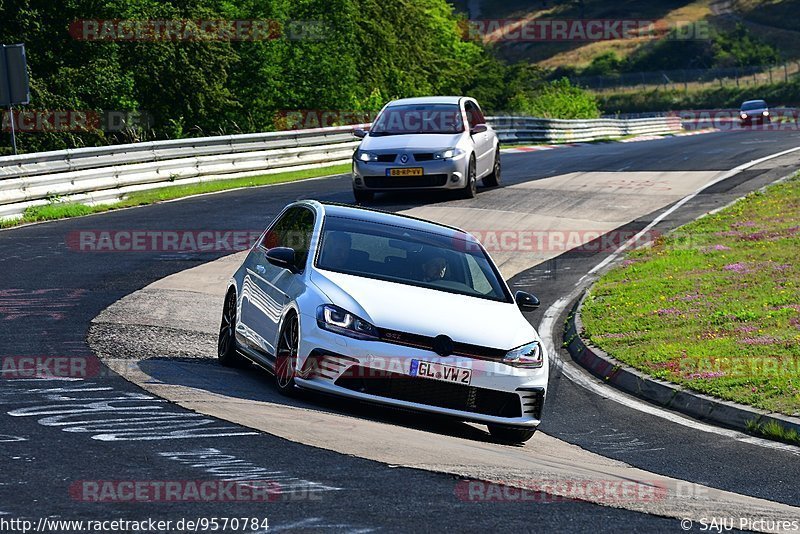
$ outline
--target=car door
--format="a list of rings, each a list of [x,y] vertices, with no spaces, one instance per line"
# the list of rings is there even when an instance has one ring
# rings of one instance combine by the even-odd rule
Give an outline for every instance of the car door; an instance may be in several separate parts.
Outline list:
[[[487,126],[487,131],[480,133],[471,136],[475,147],[477,176],[481,177],[491,172],[494,164],[494,148],[493,131]],[[470,130],[478,125],[486,125],[486,120],[476,102],[470,100],[466,100],[465,105],[465,110],[467,117]]]
[[[314,219],[314,214],[308,207],[296,206],[285,210],[269,228],[245,262],[245,273],[242,290],[241,321],[244,325],[243,331],[246,343],[251,348],[272,361],[275,351],[275,343],[281,318],[287,305],[300,289],[302,283],[299,276],[284,268],[273,265],[267,261],[266,253],[270,248],[288,246],[296,249],[299,258],[304,262],[308,254],[308,242]]]

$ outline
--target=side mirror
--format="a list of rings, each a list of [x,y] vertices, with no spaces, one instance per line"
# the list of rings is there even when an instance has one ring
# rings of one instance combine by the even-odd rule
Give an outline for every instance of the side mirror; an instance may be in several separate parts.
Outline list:
[[[367,132],[363,129],[359,128],[355,129],[354,128],[353,135],[356,137],[362,139],[366,137],[367,136]]]
[[[471,128],[470,133],[472,135],[474,135],[488,131],[488,128],[486,124],[478,124]]]
[[[268,250],[265,255],[267,260],[269,263],[278,267],[286,269],[293,273],[297,273],[300,270],[296,264],[296,255],[294,249],[286,247],[275,247]]]
[[[522,291],[517,291],[514,297],[518,307],[521,311],[525,312],[529,312],[538,309],[540,303],[539,299],[535,296],[529,293]]]

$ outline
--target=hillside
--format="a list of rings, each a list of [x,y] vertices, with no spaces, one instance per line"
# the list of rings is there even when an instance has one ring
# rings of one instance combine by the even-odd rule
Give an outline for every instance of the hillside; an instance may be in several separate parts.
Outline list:
[[[649,0],[623,0],[611,3],[606,0],[549,0],[535,1],[513,0],[459,0],[451,2],[459,12],[469,13],[469,19],[493,19],[554,20],[594,19],[655,20],[659,27],[672,27],[677,23],[683,24],[700,22],[717,31],[730,31],[741,22],[755,38],[774,47],[782,60],[800,59],[800,28],[797,17],[800,7],[799,0],[663,0],[656,2]],[[499,40],[493,45],[498,55],[512,62],[522,61],[548,68],[580,68],[588,66],[594,58],[611,51],[620,59],[646,54],[658,41],[650,37],[587,42],[576,41],[518,42]]]

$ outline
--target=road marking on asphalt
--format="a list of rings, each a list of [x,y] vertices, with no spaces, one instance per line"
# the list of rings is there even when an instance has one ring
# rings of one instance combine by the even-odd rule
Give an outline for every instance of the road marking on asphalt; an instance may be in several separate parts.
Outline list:
[[[315,517],[283,525],[276,526],[270,525],[269,532],[283,532],[298,529],[333,529],[342,531],[351,534],[365,534],[377,530],[372,528],[357,527],[353,525],[337,523],[327,523],[323,518]]]
[[[10,417],[34,417],[40,425],[59,428],[64,432],[90,433],[92,439],[102,441],[131,441],[181,439],[194,439],[202,437],[224,437],[254,435],[258,433],[240,427],[227,424],[218,424],[215,420],[196,413],[171,411],[171,406],[163,399],[140,393],[119,392],[110,387],[93,387],[93,383],[77,384],[71,382],[57,387],[47,387],[49,379],[40,379],[39,383],[46,387],[32,388],[18,388],[14,385],[7,385],[2,394],[14,397],[16,403],[23,403],[19,397],[32,396],[35,402],[6,412]],[[76,386],[67,387],[69,383]]]
[[[158,452],[160,456],[187,466],[202,470],[209,475],[228,481],[242,481],[247,482],[265,480],[276,484],[275,494],[298,494],[307,496],[324,491],[337,491],[344,488],[329,486],[289,475],[284,471],[277,471],[273,469],[259,466],[248,461],[238,458],[232,454],[227,454],[215,448],[200,448],[184,451]]]
[[[593,268],[576,283],[574,289],[566,296],[560,298],[547,309],[540,323],[538,331],[549,354],[553,356],[550,365],[559,369],[571,381],[600,396],[641,412],[656,416],[680,425],[705,432],[726,436],[738,441],[767,448],[782,450],[800,457],[800,447],[781,443],[752,436],[740,432],[703,423],[661,408],[633,397],[595,379],[573,364],[564,361],[557,352],[553,334],[558,318],[589,284],[595,275],[619,257],[625,250],[644,236],[655,226],[706,189],[743,171],[766,161],[798,151],[800,146],[754,160],[731,169],[684,198],[662,213],[636,235],[626,242]]]

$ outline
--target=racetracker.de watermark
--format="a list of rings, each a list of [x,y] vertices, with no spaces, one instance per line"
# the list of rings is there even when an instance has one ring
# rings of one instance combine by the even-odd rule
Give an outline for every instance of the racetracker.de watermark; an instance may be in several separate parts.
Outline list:
[[[17,132],[28,133],[69,132],[81,133],[104,132],[108,133],[119,132],[132,128],[149,128],[152,123],[152,118],[148,113],[136,111],[105,111],[83,110],[38,110],[27,109],[10,112],[6,111],[0,112],[2,118],[0,122],[2,131],[11,132],[11,121],[13,116],[14,128]]]
[[[489,502],[496,503],[507,502],[528,503],[590,501],[610,504],[621,503],[651,503],[665,500],[668,495],[667,485],[660,481],[643,481],[612,479],[607,480],[557,479],[544,479],[542,480],[511,480],[500,483],[475,480],[463,480],[456,483],[455,494],[460,501],[483,503]]]
[[[721,356],[715,357],[685,356],[673,364],[653,364],[660,369],[669,369],[689,379],[709,379],[725,377],[730,378],[788,378],[800,376],[800,356],[765,356],[749,355],[745,357],[729,357]],[[773,338],[764,336],[753,336],[740,339],[739,343],[746,345],[766,345],[779,342]]]
[[[72,356],[44,355],[22,356],[0,356],[0,379],[56,379],[73,378],[82,379],[95,378],[107,370],[96,356]]]
[[[269,480],[235,481],[213,480],[82,480],[70,484],[69,493],[73,500],[84,502],[119,503],[188,502],[273,502],[279,499],[282,492],[280,484]]]
[[[70,232],[67,236],[66,242],[69,249],[78,252],[207,252],[207,253],[250,250],[261,235],[262,231],[238,230],[85,230]]]
[[[596,229],[554,230],[516,230],[470,229],[469,231],[489,253],[506,252],[532,253],[537,252],[564,252],[568,251],[583,252],[612,252],[627,244],[633,248],[654,241],[663,234],[655,229],[642,232],[635,230],[619,230],[607,231]],[[478,248],[465,241],[466,250],[470,250]]]
[[[346,125],[366,125],[374,121],[378,113],[377,111],[339,110],[331,110],[314,109],[310,110],[283,110],[275,113],[274,124],[277,130],[297,130],[323,128]]]
[[[671,115],[679,118],[682,126],[685,130],[702,130],[712,128],[722,130],[784,130],[795,131],[800,129],[800,111],[796,108],[775,108],[754,117],[743,113],[737,109],[718,109],[684,110],[672,112]]]
[[[285,38],[291,40],[325,40],[331,32],[329,24],[321,20],[294,20],[284,23],[270,19],[259,20],[187,19],[83,19],[73,21],[69,26],[69,32],[73,39],[84,41],[109,42],[163,42],[264,41]]]
[[[473,19],[464,22],[463,31],[466,37],[489,42],[509,41],[514,42],[565,42],[600,41],[634,39],[709,40],[712,33],[709,21],[682,21],[666,22],[661,20],[643,19]]]
[[[258,240],[263,232],[255,230],[84,230],[69,232],[66,242],[69,249],[76,252],[204,252],[208,253],[249,250]],[[655,229],[642,232],[635,230],[574,229],[570,230],[527,230],[469,229],[471,233],[489,253],[506,252],[529,253],[544,252],[548,253],[572,251],[593,253],[615,251],[623,245],[637,247],[658,239],[663,234]],[[264,245],[268,248],[275,246],[308,246],[308,235],[302,232],[287,232],[282,235],[280,244],[273,233],[265,234]],[[453,238],[452,249],[470,252],[479,252],[479,247],[462,234]],[[645,184],[649,188],[657,188],[657,185]]]

